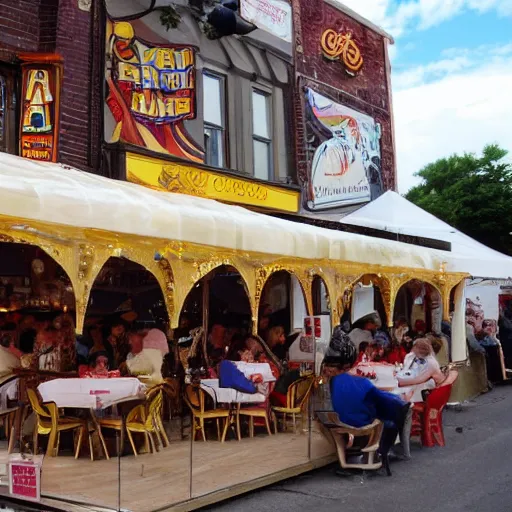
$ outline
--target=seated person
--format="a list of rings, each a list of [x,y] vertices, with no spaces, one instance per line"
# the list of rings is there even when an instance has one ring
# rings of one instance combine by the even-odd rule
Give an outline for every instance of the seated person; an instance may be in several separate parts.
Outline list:
[[[386,361],[390,364],[394,365],[399,364],[403,364],[406,356],[407,352],[403,345],[393,342],[386,356]]]
[[[120,372],[117,370],[109,371],[109,359],[107,351],[98,351],[91,354],[89,364],[88,366],[84,365],[80,366],[79,373],[80,378],[113,378],[120,377]]]
[[[410,404],[395,395],[380,390],[368,379],[352,375],[349,372],[355,362],[357,351],[355,346],[346,334],[338,332],[337,336],[342,338],[336,341],[338,355],[329,355],[324,358],[324,367],[329,368],[331,376],[330,385],[330,391],[333,409],[338,415],[340,421],[353,427],[359,428],[371,424],[376,418],[384,423],[385,427],[381,440],[380,452],[386,456],[398,433],[402,429]],[[387,465],[387,458],[383,462]]]
[[[399,387],[414,386],[414,395],[412,400],[415,402],[423,402],[421,391],[434,388],[442,383],[446,377],[442,372],[433,352],[432,346],[426,338],[420,338],[415,341],[411,352],[405,357],[404,364],[404,370],[397,376]]]
[[[382,323],[379,315],[376,311],[367,315],[366,315],[354,323],[352,331],[348,335],[357,348],[361,342],[373,343],[374,339],[374,332],[382,327]]]
[[[356,366],[361,363],[367,363],[371,361],[371,347],[370,343],[366,342],[361,342],[359,346],[359,351],[357,359],[355,365]]]
[[[370,361],[373,362],[384,362],[385,360],[385,349],[381,344],[377,343],[374,343],[370,345]]]
[[[288,348],[286,345],[286,337],[284,328],[281,326],[275,326],[270,329],[267,340],[267,344],[272,351],[275,356],[280,360],[284,360],[286,357]]]
[[[256,338],[252,337],[248,337],[245,343],[247,348],[252,354],[254,362],[261,363],[265,363],[269,364],[272,373],[276,380],[280,377],[280,371],[276,364],[266,355],[264,350],[260,342]]]
[[[211,329],[207,344],[207,351],[208,357],[211,363],[214,367],[218,365],[226,356],[226,329],[223,325],[219,324],[214,324]]]
[[[127,359],[126,364],[131,375],[141,375],[148,376],[150,385],[155,385],[163,382],[162,370],[163,360],[164,356],[169,352],[167,338],[161,330],[157,329],[151,329],[144,336],[142,340],[142,350],[134,355],[132,347],[132,357]],[[132,341],[135,345],[137,342],[137,337],[133,336]],[[135,350],[141,347],[139,345]]]

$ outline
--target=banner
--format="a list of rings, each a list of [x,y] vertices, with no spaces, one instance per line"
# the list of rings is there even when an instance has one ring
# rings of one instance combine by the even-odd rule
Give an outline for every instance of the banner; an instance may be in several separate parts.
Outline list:
[[[276,36],[288,42],[292,43],[292,16],[291,5],[285,1],[279,0],[241,0],[240,5],[240,13],[242,18],[246,21],[255,25],[259,28]]]
[[[380,141],[381,133],[380,126],[372,117],[335,102],[310,89],[306,89],[307,109],[307,124],[308,140],[312,140],[312,146],[316,147],[308,176],[307,191],[307,207],[311,210],[320,210],[367,202],[379,196],[382,192]]]

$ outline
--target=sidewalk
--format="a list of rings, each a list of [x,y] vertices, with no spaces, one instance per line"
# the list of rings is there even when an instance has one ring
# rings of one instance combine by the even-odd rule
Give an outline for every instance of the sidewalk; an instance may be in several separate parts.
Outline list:
[[[334,474],[335,467],[328,467],[293,479],[209,509],[216,512],[254,510],[260,512],[305,511],[392,512],[512,512],[512,386],[502,386],[463,406],[462,410],[447,410],[444,419],[447,447],[429,449],[420,447],[416,442],[412,445],[412,461],[393,463],[393,477],[374,475],[341,478]]]

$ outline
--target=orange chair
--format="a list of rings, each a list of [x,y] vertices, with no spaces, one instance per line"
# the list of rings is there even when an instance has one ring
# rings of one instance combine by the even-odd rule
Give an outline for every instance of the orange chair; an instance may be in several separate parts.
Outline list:
[[[436,445],[443,447],[445,446],[445,441],[442,422],[442,413],[450,397],[453,385],[458,376],[457,370],[452,370],[445,381],[442,385],[434,389],[427,397],[426,401],[422,403],[416,403],[413,407],[413,418],[411,432],[411,437],[419,436],[424,447],[433,447]]]

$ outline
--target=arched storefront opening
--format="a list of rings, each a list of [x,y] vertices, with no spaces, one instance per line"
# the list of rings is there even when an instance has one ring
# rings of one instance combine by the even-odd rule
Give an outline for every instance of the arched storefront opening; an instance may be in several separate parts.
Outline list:
[[[111,257],[106,262],[97,276],[92,287],[86,313],[84,335],[80,340],[83,355],[80,359],[80,363],[85,365],[88,361],[86,356],[98,351],[107,351],[109,355],[109,365],[112,370],[122,369],[128,372],[123,366],[132,350],[127,334],[131,331],[145,331],[151,329],[158,329],[167,335],[169,328],[169,319],[162,290],[155,276],[141,265],[125,258]]]
[[[401,322],[406,322],[412,331],[416,336],[428,333],[440,334],[442,326],[442,299],[440,293],[434,286],[429,283],[417,280],[411,280],[403,285],[400,289],[397,294],[394,311],[394,323]]]
[[[173,331],[173,340],[177,342],[182,364],[187,370],[189,363],[187,359],[190,354],[199,359],[191,364],[206,368],[215,366],[222,359],[229,355],[235,357],[230,351],[235,351],[235,345],[242,347],[243,341],[252,333],[252,313],[246,285],[239,271],[231,266],[220,266],[199,280],[193,287],[188,294],[180,314],[179,327]],[[202,328],[205,335],[198,346],[193,334],[197,328]]]
[[[17,363],[34,370],[69,371],[76,370],[74,344],[75,299],[71,281],[63,268],[44,251],[38,247],[27,244],[0,242],[0,344],[18,357]]]
[[[258,334],[267,344],[277,358],[282,361],[287,359],[289,364],[298,364],[307,360],[314,363],[314,337],[313,326],[308,316],[307,304],[303,288],[298,278],[288,271],[283,270],[274,273],[268,279],[263,288],[259,307],[258,320]],[[304,331],[312,337],[312,343],[308,344],[303,341],[302,346],[298,337]],[[308,358],[305,354],[310,354]]]
[[[345,311],[343,319],[346,322],[350,322],[351,328],[364,328],[365,318],[377,312],[379,324],[385,329],[388,323],[388,319],[387,308],[383,296],[382,289],[387,286],[387,282],[377,275],[371,274],[367,274],[360,278],[353,288],[350,309]]]

